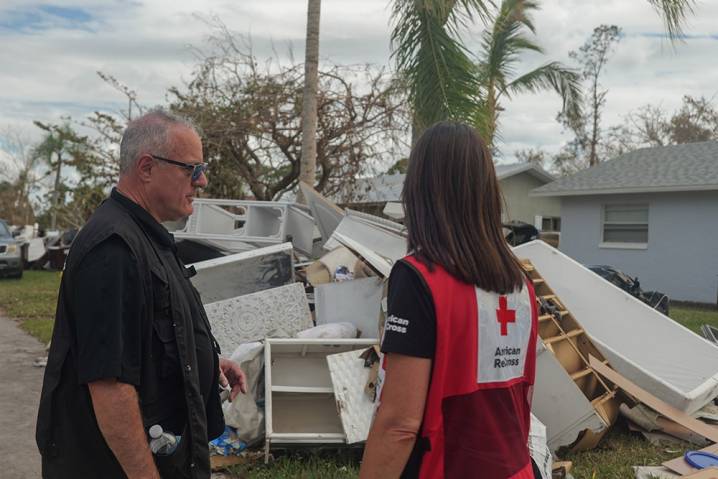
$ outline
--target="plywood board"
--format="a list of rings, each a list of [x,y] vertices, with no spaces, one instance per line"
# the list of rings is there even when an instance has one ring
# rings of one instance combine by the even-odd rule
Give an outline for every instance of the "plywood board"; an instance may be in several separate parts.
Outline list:
[[[608,282],[571,258],[541,241],[534,241],[512,249],[518,258],[530,260],[569,310],[580,323],[615,370],[635,384],[688,414],[695,412],[718,395],[718,348],[694,333]],[[642,340],[649,335],[650,341]]]
[[[698,469],[691,467],[684,459],[682,455],[678,457],[670,460],[663,463],[662,465],[680,474],[689,474],[698,471]],[[715,444],[699,450],[703,452],[708,452],[714,454],[718,454],[718,444]]]
[[[344,353],[330,355],[326,358],[331,376],[337,407],[344,431],[346,435],[348,444],[360,442],[367,439],[372,420],[374,409],[374,403],[364,392],[365,386],[369,378],[370,368],[364,367],[364,360],[360,357],[363,351],[358,350]]]
[[[680,424],[694,432],[714,442],[718,442],[718,428],[706,424],[692,417],[659,399],[622,376],[618,373],[592,356],[590,358],[590,364],[592,368],[617,386],[633,396],[642,403],[671,420]]]
[[[599,415],[584,394],[566,372],[553,354],[546,349],[540,339],[537,345],[536,377],[532,405],[532,412],[547,428],[547,444],[552,451],[556,451],[559,447],[569,445],[575,442],[581,432],[587,429],[599,432],[607,429],[608,425]]]

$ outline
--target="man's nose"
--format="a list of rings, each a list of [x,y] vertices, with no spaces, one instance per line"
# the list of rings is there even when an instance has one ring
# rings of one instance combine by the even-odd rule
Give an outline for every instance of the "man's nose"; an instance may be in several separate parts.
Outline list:
[[[207,186],[208,182],[205,172],[202,172],[195,182],[194,180],[191,185],[201,188],[203,188]]]

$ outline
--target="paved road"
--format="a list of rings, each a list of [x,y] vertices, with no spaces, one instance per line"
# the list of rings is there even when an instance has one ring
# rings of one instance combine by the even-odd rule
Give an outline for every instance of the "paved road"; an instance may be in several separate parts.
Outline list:
[[[40,457],[35,444],[34,435],[37,412],[44,368],[33,367],[33,363],[37,358],[45,355],[44,346],[17,326],[17,322],[0,315],[0,476],[4,479],[33,479],[40,478]]]

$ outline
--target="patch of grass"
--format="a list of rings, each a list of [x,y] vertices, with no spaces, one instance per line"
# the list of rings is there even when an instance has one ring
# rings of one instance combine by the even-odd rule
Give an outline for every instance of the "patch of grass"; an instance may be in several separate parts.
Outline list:
[[[45,344],[50,340],[61,276],[60,272],[38,271],[25,271],[22,279],[18,280],[12,279],[0,279],[0,306],[7,316],[20,320],[22,328]]]
[[[290,478],[313,479],[353,479],[358,477],[360,455],[362,450],[355,448],[346,450],[329,449],[319,450],[303,450],[280,456],[267,465],[237,466],[230,469],[233,474],[242,479],[279,479]]]
[[[700,335],[700,326],[706,323],[718,328],[718,309],[712,307],[682,304],[678,305],[671,304],[670,309],[670,317]]]
[[[573,461],[573,468],[571,472],[575,479],[622,479],[636,477],[632,466],[660,466],[663,462],[674,458],[698,447],[683,442],[669,443],[659,446],[655,446],[636,433],[630,432],[627,428],[624,421],[619,421],[603,439],[597,448],[589,451],[562,454],[562,459]]]

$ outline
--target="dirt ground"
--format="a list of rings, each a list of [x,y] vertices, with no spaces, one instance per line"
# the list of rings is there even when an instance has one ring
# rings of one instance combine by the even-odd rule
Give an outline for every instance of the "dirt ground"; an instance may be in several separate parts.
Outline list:
[[[45,355],[44,346],[19,328],[17,322],[0,315],[0,476],[4,479],[35,479],[41,477],[40,456],[36,446],[34,437],[37,411],[41,389],[44,368],[34,367],[33,363],[36,359]]]

